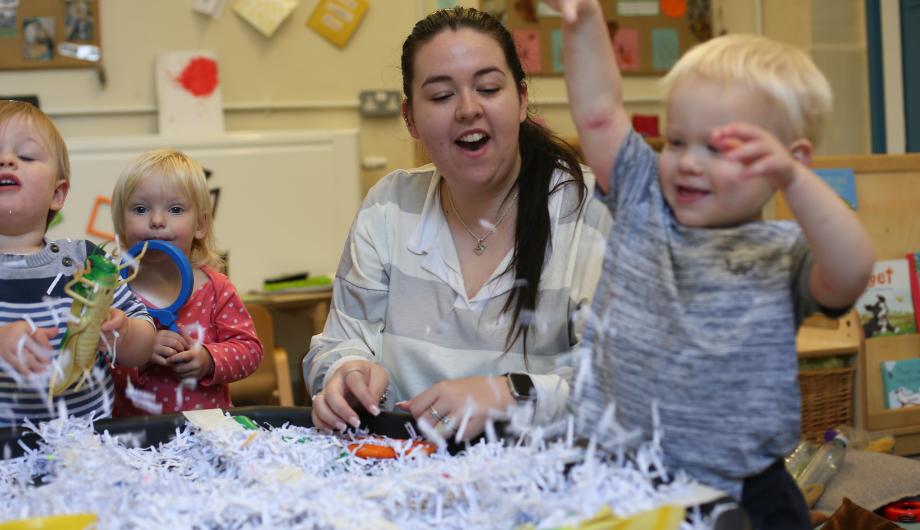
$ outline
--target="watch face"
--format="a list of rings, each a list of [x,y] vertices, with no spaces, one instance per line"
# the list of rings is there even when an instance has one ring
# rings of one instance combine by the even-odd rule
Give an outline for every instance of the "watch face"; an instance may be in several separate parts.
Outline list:
[[[510,390],[514,398],[518,400],[526,400],[535,398],[534,386],[531,378],[529,375],[521,373],[509,373],[507,376],[508,378]]]

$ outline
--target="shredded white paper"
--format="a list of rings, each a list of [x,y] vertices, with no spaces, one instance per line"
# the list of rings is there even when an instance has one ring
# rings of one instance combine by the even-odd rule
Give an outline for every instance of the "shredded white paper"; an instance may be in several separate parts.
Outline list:
[[[352,439],[288,425],[256,431],[203,431],[191,426],[176,431],[170,443],[144,449],[145,432],[115,436],[94,433],[91,419],[67,418],[28,427],[43,439],[38,449],[27,449],[24,456],[0,461],[0,520],[75,513],[96,513],[100,528],[297,528],[514,529],[528,524],[540,529],[576,524],[607,506],[622,517],[654,508],[687,493],[695,484],[681,475],[667,485],[656,485],[661,472],[659,450],[654,441],[643,445],[629,458],[601,460],[595,451],[572,445],[570,435],[554,441],[532,429],[515,444],[483,441],[454,457],[442,450],[428,457],[405,446],[396,450],[405,457],[392,460],[370,460],[356,457],[347,448]],[[681,530],[710,529],[708,519],[693,511]]]

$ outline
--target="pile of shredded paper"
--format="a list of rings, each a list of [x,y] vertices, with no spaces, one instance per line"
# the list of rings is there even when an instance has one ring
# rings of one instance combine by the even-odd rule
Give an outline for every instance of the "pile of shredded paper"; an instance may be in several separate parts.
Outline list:
[[[387,460],[359,459],[349,448],[350,438],[288,425],[254,430],[203,430],[191,425],[177,430],[171,442],[147,448],[143,433],[114,436],[96,433],[90,419],[67,418],[27,427],[40,435],[41,443],[21,456],[0,461],[0,521],[66,514],[94,514],[100,528],[213,528],[424,529],[437,528],[542,529],[585,528],[590,522],[619,521],[655,513],[656,526],[640,525],[644,528],[695,530],[710,528],[718,509],[705,516],[692,506],[685,511],[682,504],[696,485],[682,475],[662,486],[659,450],[652,441],[625,456],[601,459],[593,449],[572,444],[571,435],[551,442],[532,432],[513,444],[484,440],[453,457],[442,449],[431,455],[412,452],[410,443],[397,450],[403,457]],[[591,528],[639,528],[609,525]]]

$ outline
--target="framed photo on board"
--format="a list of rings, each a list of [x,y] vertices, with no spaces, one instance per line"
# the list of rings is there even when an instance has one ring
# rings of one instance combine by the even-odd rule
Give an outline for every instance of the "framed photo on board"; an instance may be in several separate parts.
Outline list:
[[[611,41],[622,75],[663,75],[677,60],[681,54],[697,43],[712,38],[710,0],[600,0],[607,24]],[[541,0],[480,0],[480,8],[493,14],[504,22],[514,37],[525,70],[530,75],[560,76],[564,74],[562,47],[561,16]]]
[[[100,41],[99,0],[0,0],[0,69],[25,69],[98,67],[101,58]]]

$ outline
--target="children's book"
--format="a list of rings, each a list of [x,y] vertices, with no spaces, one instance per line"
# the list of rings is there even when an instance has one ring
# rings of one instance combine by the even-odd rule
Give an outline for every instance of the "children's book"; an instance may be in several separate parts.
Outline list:
[[[876,261],[867,289],[856,302],[856,306],[866,338],[917,333],[917,326],[911,289],[911,277],[908,259]]]
[[[920,253],[908,253],[906,257],[908,264],[911,292],[913,302],[915,318],[920,318]],[[918,330],[920,330],[920,324],[917,324]]]
[[[885,361],[881,363],[881,368],[886,408],[893,409],[920,405],[920,358],[895,361]]]

